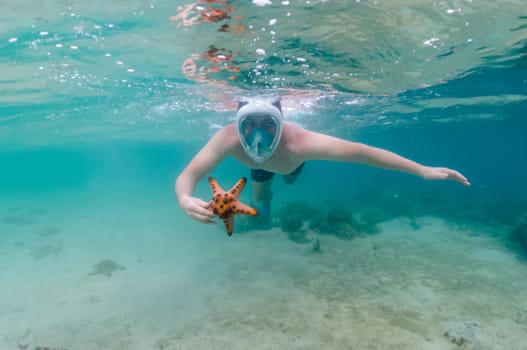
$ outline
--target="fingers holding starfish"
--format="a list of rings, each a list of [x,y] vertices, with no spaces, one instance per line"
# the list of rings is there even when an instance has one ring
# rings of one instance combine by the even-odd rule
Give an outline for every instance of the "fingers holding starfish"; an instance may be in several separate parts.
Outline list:
[[[198,198],[192,197],[186,197],[182,202],[182,206],[186,213],[192,218],[200,222],[210,224],[214,224],[217,223],[213,220],[216,215],[212,212],[209,206],[209,203],[202,200]]]

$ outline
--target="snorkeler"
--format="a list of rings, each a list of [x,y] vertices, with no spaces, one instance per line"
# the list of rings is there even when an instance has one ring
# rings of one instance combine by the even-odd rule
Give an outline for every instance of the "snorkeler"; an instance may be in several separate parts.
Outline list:
[[[328,160],[359,163],[408,173],[430,180],[453,180],[467,186],[471,185],[467,179],[457,171],[448,168],[425,166],[386,150],[354,142],[307,130],[299,126],[284,121],[280,100],[246,100],[239,103],[235,122],[220,129],[195,156],[177,178],[175,184],[175,190],[180,207],[190,217],[203,223],[215,223],[214,219],[215,215],[209,207],[209,202],[193,196],[195,185],[227,157],[233,157],[251,169],[253,204],[259,211],[264,220],[269,218],[272,195],[271,186],[274,173],[283,174],[286,183],[293,183],[307,160]]]

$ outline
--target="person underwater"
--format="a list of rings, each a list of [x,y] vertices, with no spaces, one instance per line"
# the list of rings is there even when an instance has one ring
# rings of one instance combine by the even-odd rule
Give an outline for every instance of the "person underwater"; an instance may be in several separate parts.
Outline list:
[[[215,133],[178,176],[175,182],[175,190],[180,207],[190,217],[202,223],[215,223],[214,219],[216,215],[212,212],[208,201],[192,196],[196,185],[205,175],[211,173],[226,157],[232,157],[251,169],[251,181],[253,204],[260,213],[260,219],[267,220],[271,213],[271,200],[273,196],[271,189],[272,181],[275,173],[282,174],[286,183],[293,183],[300,173],[306,161],[323,160],[363,164],[408,173],[429,180],[451,180],[470,187],[468,179],[456,170],[443,167],[426,166],[386,150],[361,143],[350,141],[305,129],[300,126],[284,121],[280,99],[247,99],[239,102],[235,122],[224,127]]]

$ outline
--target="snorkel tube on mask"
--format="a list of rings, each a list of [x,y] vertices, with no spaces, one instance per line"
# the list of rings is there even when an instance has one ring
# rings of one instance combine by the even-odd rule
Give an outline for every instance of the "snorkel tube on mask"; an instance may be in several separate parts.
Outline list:
[[[281,138],[283,118],[279,99],[271,102],[257,100],[243,101],[239,102],[239,106],[236,118],[236,125],[239,138],[242,146],[249,157],[258,163],[262,163],[271,157],[275,151]]]

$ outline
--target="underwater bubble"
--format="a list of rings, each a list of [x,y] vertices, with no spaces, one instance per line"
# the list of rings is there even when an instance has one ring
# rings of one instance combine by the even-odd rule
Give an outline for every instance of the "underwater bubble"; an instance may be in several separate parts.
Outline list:
[[[261,6],[272,5],[272,2],[269,0],[254,0],[251,2],[257,6]]]
[[[255,50],[256,54],[260,55],[261,56],[267,55],[266,54],[266,53],[264,49],[260,48],[259,48]]]
[[[434,46],[434,43],[440,40],[438,39],[440,38],[434,38],[436,37],[432,38],[431,38],[423,41],[423,44],[427,46]]]
[[[15,37],[11,38],[7,41],[9,41],[9,43],[13,43],[18,41],[18,38],[13,38]]]

